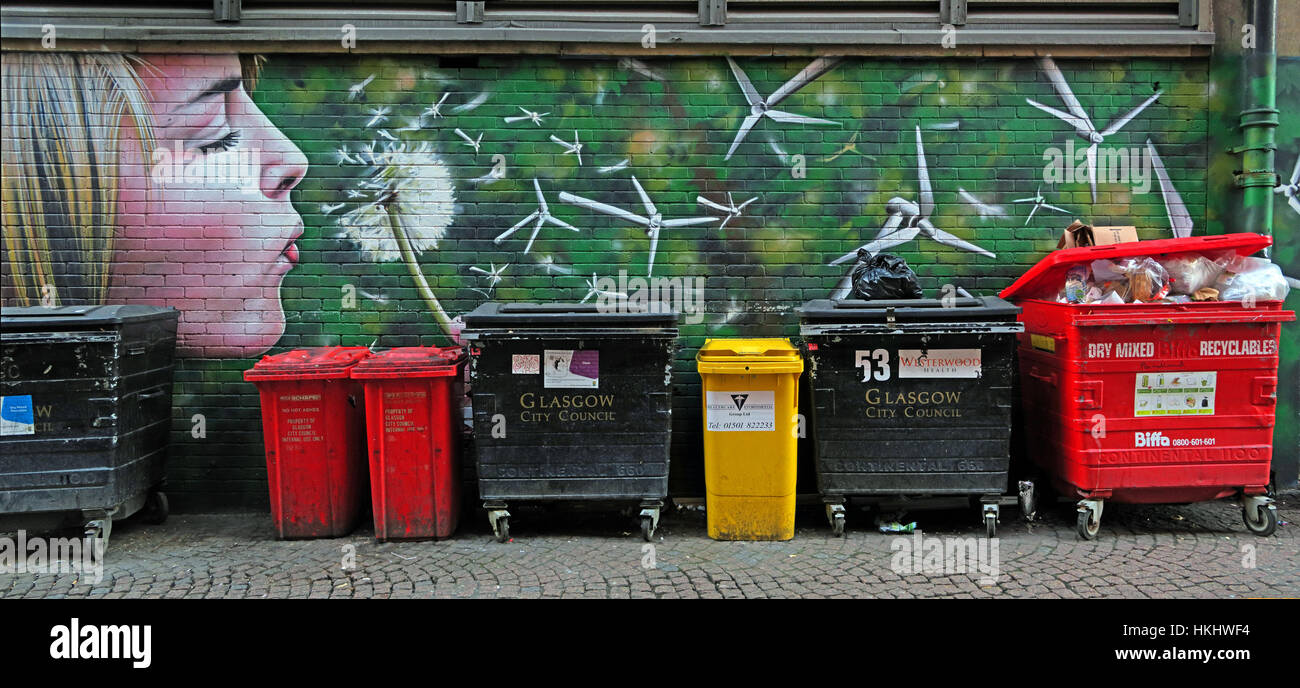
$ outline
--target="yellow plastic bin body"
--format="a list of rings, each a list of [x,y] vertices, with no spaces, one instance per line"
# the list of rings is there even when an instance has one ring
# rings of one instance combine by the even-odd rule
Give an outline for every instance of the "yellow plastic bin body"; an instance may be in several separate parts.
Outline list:
[[[707,339],[697,354],[697,369],[703,381],[704,447],[708,536],[717,540],[788,540],[793,537],[796,490],[798,383],[804,365],[800,353],[788,339]]]

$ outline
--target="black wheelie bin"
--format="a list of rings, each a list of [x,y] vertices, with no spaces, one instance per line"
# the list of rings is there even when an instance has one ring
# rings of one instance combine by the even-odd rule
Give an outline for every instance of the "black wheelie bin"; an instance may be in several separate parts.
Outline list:
[[[834,533],[844,533],[847,499],[881,502],[893,498],[965,497],[981,503],[988,537],[995,536],[1001,496],[1007,492],[1016,336],[1024,327],[1016,321],[1020,309],[994,296],[935,299],[885,300],[813,300],[797,309],[812,393],[812,419],[818,484]]]
[[[490,303],[465,315],[461,342],[469,348],[475,455],[480,497],[499,542],[509,540],[510,501],[635,502],[640,508],[641,532],[648,541],[653,535],[667,491],[671,427],[672,363],[677,343],[676,312],[612,312],[591,304]]]
[[[171,308],[131,305],[5,308],[0,318],[0,450],[0,515],[77,515],[83,523],[90,553],[103,554],[114,521],[126,518],[145,508],[146,519],[159,523],[167,517],[167,497],[160,491],[171,428],[173,367],[178,311]]]

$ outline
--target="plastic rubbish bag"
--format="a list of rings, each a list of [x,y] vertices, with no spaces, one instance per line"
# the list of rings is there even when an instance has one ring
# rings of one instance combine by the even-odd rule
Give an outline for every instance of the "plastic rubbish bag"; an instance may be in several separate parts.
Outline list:
[[[916,274],[901,257],[887,253],[872,255],[861,248],[858,253],[859,264],[855,267],[851,275],[854,296],[866,300],[915,299],[922,298],[923,294]]]
[[[1192,295],[1204,288],[1212,286],[1230,262],[1230,256],[1212,257],[1196,253],[1188,253],[1162,257],[1157,260],[1169,274],[1171,281],[1171,294]]]
[[[1284,300],[1288,295],[1290,287],[1279,266],[1265,259],[1253,257],[1241,256],[1231,261],[1213,285],[1219,290],[1219,299],[1226,301],[1267,300]]]
[[[1108,283],[1104,288],[1115,291],[1127,302],[1149,302],[1163,299],[1170,291],[1170,275],[1160,263],[1149,257],[1129,257],[1116,260],[1096,260],[1092,262],[1091,269],[1095,280]]]

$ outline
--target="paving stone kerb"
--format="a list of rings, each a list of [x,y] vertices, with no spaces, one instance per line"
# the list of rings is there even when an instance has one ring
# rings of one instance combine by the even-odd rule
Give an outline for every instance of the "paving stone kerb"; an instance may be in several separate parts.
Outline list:
[[[835,538],[813,510],[802,512],[796,538],[787,542],[713,542],[706,537],[702,512],[666,514],[653,549],[653,567],[631,517],[624,522],[600,513],[586,515],[560,509],[517,515],[514,542],[497,544],[482,518],[468,522],[454,538],[438,542],[376,543],[368,529],[334,540],[276,541],[267,514],[185,515],[157,527],[124,522],[116,528],[101,582],[80,583],[75,575],[0,574],[0,597],[9,598],[687,598],[1089,598],[1093,597],[1178,598],[1282,597],[1300,595],[1300,527],[1300,496],[1279,499],[1280,526],[1275,537],[1259,538],[1245,532],[1236,503],[1222,502],[1185,506],[1108,506],[1097,541],[1077,541],[1071,509],[1066,504],[1028,525],[1009,509],[999,534],[999,574],[993,584],[981,584],[979,573],[895,573],[891,542],[911,536],[874,533],[867,514],[858,514],[845,538]],[[913,513],[926,536],[977,538],[980,530],[964,512]],[[344,568],[344,557],[355,553],[355,568]],[[1245,565],[1248,551],[1254,555],[1254,569]]]

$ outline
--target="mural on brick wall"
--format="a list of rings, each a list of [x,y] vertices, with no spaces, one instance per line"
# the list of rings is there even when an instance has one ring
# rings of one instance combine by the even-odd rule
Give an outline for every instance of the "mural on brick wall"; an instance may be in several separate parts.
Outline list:
[[[652,279],[673,281],[674,303],[683,313],[679,390],[699,393],[690,358],[705,336],[791,335],[796,330],[793,308],[804,300],[843,294],[859,248],[897,252],[918,271],[928,296],[950,286],[976,294],[995,293],[1054,247],[1062,228],[1076,217],[1098,224],[1135,224],[1144,240],[1204,231],[1207,64],[1196,60],[882,60],[851,58],[560,59],[547,57],[222,56],[4,53],[4,304],[123,302],[170,304],[182,310],[181,354],[198,360],[182,366],[176,404],[199,409],[214,395],[240,390],[239,372],[272,346],[436,344],[457,337],[460,316],[486,300],[633,303],[648,297]],[[209,416],[209,428],[228,422],[224,441],[247,450],[180,448],[171,476],[181,483],[239,454],[257,466],[256,400]],[[679,422],[690,431],[694,403],[687,401]]]

